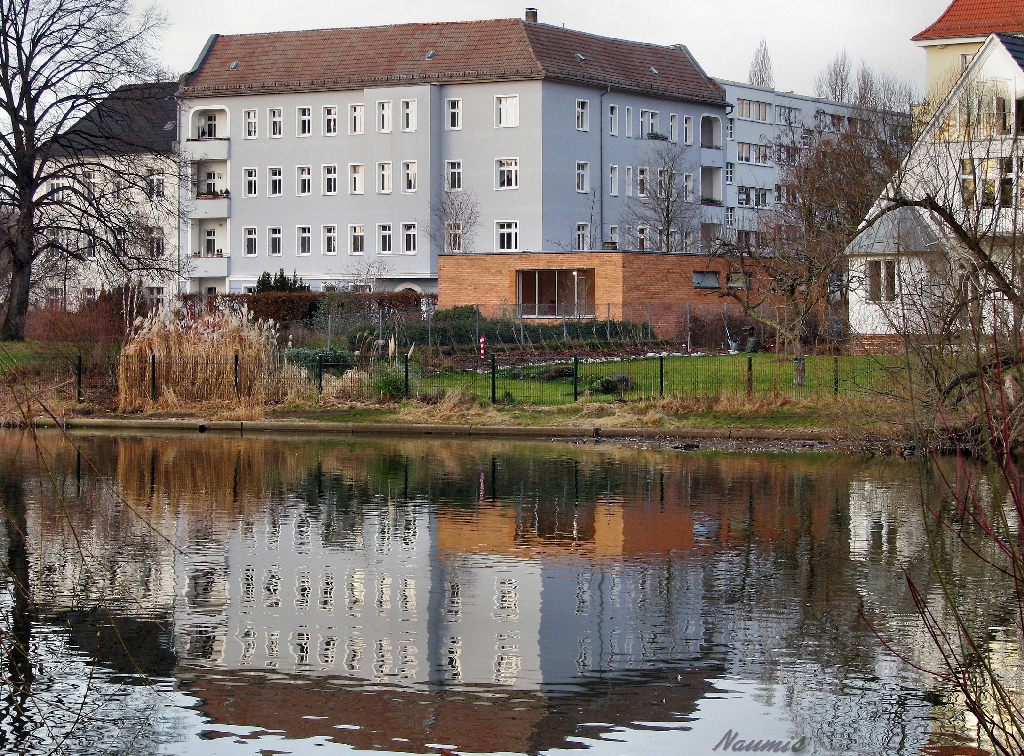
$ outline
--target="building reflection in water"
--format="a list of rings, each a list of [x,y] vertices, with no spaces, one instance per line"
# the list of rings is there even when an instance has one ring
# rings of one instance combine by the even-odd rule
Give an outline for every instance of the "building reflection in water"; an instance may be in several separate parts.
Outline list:
[[[907,467],[815,456],[667,454],[620,448],[578,449],[551,444],[319,441],[180,436],[76,436],[83,457],[55,434],[44,441],[68,509],[49,496],[25,449],[6,436],[2,452],[23,472],[33,597],[45,622],[68,625],[71,639],[112,669],[178,679],[179,688],[198,697],[210,730],[235,725],[283,731],[290,739],[323,735],[361,748],[402,746],[404,752],[447,742],[469,752],[533,752],[570,745],[576,737],[641,722],[683,723],[719,682],[738,677],[756,681],[792,732],[810,736],[821,746],[913,753],[929,735],[924,687],[883,651],[857,614],[864,603],[884,608],[893,632],[909,634],[913,612],[892,564],[915,565],[927,556]],[[108,631],[99,634],[110,612],[130,653]],[[871,487],[899,493],[878,497]]]

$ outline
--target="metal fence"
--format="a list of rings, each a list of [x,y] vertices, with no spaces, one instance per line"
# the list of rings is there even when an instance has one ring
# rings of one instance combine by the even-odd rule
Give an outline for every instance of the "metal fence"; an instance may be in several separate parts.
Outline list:
[[[6,380],[24,396],[56,397],[68,402],[84,402],[112,409],[134,410],[160,405],[186,407],[212,401],[268,405],[296,402],[303,405],[329,404],[345,400],[399,400],[403,398],[438,401],[453,390],[487,403],[536,405],[564,405],[579,401],[634,401],[673,397],[770,396],[822,399],[874,394],[899,394],[906,375],[901,362],[878,357],[809,356],[796,360],[765,354],[687,356],[681,353],[651,354],[645,357],[601,359],[575,357],[540,364],[518,359],[513,363],[494,353],[466,361],[426,350],[387,357],[330,352],[297,351],[267,362],[238,355],[169,360],[156,355],[125,356],[94,360],[79,356],[18,359],[17,364],[0,365]]]
[[[566,352],[583,347],[666,345],[681,351],[723,351],[755,336],[765,349],[776,345],[776,333],[743,313],[738,304],[726,300],[703,303],[642,303],[596,304],[592,312],[546,311],[536,314],[514,305],[502,308],[470,305],[444,310],[435,310],[432,299],[423,298],[420,307],[402,309],[378,306],[352,311],[332,309],[330,303],[321,306],[316,317],[280,323],[282,345],[293,347],[384,351],[392,340],[403,351],[412,346],[458,351],[475,351],[482,337],[490,351]],[[817,351],[824,346],[834,347],[845,333],[845,319],[831,313],[823,313],[810,323],[807,351]]]

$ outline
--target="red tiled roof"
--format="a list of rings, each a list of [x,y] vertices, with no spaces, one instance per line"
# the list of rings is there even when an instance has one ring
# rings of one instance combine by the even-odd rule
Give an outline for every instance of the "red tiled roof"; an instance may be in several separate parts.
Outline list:
[[[1024,0],[954,0],[936,22],[914,37],[913,41],[923,41],[965,37],[986,36],[991,33],[999,32],[1013,34],[1024,34]]]
[[[315,30],[217,37],[198,69],[185,78],[180,95],[188,96],[345,89],[418,83],[551,79],[651,93],[672,98],[724,102],[723,92],[684,49],[612,39],[517,19]]]

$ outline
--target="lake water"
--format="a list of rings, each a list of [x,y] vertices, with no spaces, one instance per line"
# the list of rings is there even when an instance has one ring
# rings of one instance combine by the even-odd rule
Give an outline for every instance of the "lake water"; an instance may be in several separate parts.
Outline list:
[[[937,663],[906,589],[904,568],[934,592],[919,504],[929,487],[914,464],[828,455],[698,453],[542,442],[248,438],[206,435],[39,435],[39,452],[28,433],[0,435],[6,527],[0,528],[0,554],[5,555],[0,629],[8,652],[0,682],[0,752],[145,754],[552,753],[583,749],[602,756],[712,754],[724,736],[806,744],[805,753],[882,754],[957,753],[955,734],[972,735],[954,694],[898,657],[928,666]],[[979,580],[977,602],[996,632],[1013,602]],[[862,614],[899,654],[887,651]]]

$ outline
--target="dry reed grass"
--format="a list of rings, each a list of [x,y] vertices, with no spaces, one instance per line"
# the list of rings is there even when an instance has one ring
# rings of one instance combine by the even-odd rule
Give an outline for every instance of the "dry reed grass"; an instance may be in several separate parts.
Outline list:
[[[248,309],[220,304],[213,312],[199,313],[161,309],[137,321],[120,356],[118,367],[118,405],[121,412],[187,407],[193,410],[197,405],[213,403],[252,407],[263,406],[269,399],[269,374],[278,367],[275,323],[256,320]],[[156,400],[152,396],[155,376]]]

